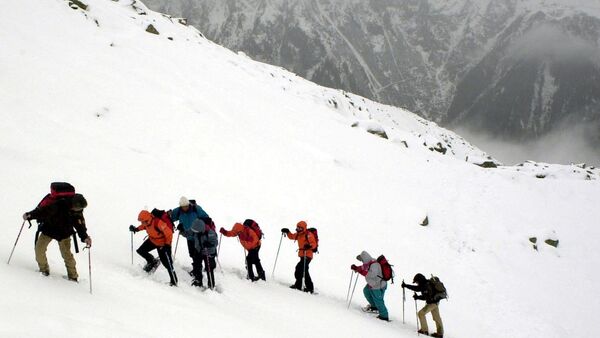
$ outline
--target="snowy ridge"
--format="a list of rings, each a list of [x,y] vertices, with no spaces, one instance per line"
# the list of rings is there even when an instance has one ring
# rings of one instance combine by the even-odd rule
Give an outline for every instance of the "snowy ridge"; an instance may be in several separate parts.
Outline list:
[[[0,264],[1,287],[0,337],[198,337],[307,337],[305,322],[311,322],[310,335],[317,337],[414,337],[416,327],[412,300],[406,304],[406,325],[402,324],[402,293],[398,283],[419,272],[439,275],[452,297],[440,306],[448,337],[587,337],[599,328],[593,316],[600,308],[588,298],[595,293],[600,255],[597,248],[600,188],[599,180],[539,179],[527,174],[484,169],[466,162],[464,156],[487,156],[456,135],[402,110],[376,104],[355,95],[317,86],[278,68],[255,62],[204,39],[198,31],[172,18],[147,10],[140,2],[87,0],[87,10],[71,9],[65,0],[34,1],[12,1],[0,15],[0,100],[1,214],[6,236],[0,237],[0,246],[8,257],[24,212],[31,209],[47,191],[50,181],[69,181],[87,198],[86,220],[94,243],[92,250],[94,295],[87,294],[87,252],[77,255],[80,284],[64,282],[62,262],[55,243],[48,248],[51,278],[38,277],[32,251],[33,230],[24,230],[10,265]],[[220,292],[202,292],[189,286],[188,259],[184,242],[180,242],[175,265],[182,285],[170,289],[164,268],[149,277],[141,273],[139,256],[131,266],[129,224],[134,224],[140,208],[173,208],[182,194],[196,199],[219,225],[228,228],[249,216],[259,222],[265,234],[260,256],[268,273],[268,283],[252,284],[244,279],[242,250],[235,239],[223,239],[220,260],[224,273],[216,273]],[[386,255],[396,269],[396,283],[385,293],[392,323],[383,323],[359,312],[363,282],[360,278],[350,311],[344,305],[351,265],[360,251]],[[288,290],[298,255],[293,241],[283,240],[274,278],[270,278],[282,227],[293,227],[301,218],[319,229],[320,249],[310,268],[319,295],[313,296]],[[430,150],[436,140],[447,148],[446,155]],[[385,130],[387,140],[362,130]],[[558,248],[545,244],[545,240],[559,240]],[[137,233],[133,242],[136,248],[144,237]],[[529,240],[537,237],[537,251]],[[159,34],[148,32],[150,23]],[[419,225],[427,216],[429,226]]]

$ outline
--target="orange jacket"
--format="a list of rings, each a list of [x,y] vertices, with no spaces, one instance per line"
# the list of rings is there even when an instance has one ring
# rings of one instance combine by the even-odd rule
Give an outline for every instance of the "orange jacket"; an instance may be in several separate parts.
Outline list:
[[[151,213],[146,210],[142,210],[138,217],[138,221],[143,223],[137,227],[137,230],[146,230],[146,231],[151,242],[158,247],[161,247],[167,245],[171,245],[172,240],[173,232],[167,224],[163,221],[158,218],[154,217]]]
[[[231,231],[224,230],[223,234],[227,237],[233,237],[238,236],[239,239],[242,245],[246,250],[250,250],[255,248],[259,246],[261,242],[256,233],[251,229],[239,223],[235,223]]]
[[[297,223],[297,228],[302,229],[296,233],[287,233],[287,237],[292,240],[297,240],[298,246],[299,247],[298,254],[299,257],[304,257],[305,255],[309,258],[313,258],[313,251],[317,245],[316,240],[314,236],[311,232],[306,230],[307,226],[306,222],[302,221]],[[304,249],[306,244],[310,245],[310,249]]]

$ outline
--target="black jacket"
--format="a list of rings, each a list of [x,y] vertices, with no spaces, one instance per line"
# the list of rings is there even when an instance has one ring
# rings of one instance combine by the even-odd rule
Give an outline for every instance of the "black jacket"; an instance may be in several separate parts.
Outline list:
[[[405,284],[405,287],[413,291],[419,292],[422,293],[415,298],[417,299],[423,300],[428,304],[436,304],[440,302],[433,299],[435,293],[428,279],[424,284],[417,284],[415,285]]]
[[[43,207],[38,207],[29,213],[31,219],[38,219],[39,231],[45,235],[50,237],[58,241],[64,240],[75,233],[74,228],[82,242],[88,237],[85,221],[82,211],[75,211],[71,210],[71,200],[63,198],[58,200],[51,204]]]

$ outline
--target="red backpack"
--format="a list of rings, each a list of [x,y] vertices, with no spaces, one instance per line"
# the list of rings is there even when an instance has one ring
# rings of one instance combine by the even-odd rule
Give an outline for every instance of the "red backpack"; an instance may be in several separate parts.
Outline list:
[[[154,217],[158,218],[167,224],[171,230],[173,232],[175,227],[169,215],[166,211],[154,208],[151,212],[151,213]]]
[[[318,250],[319,244],[318,231],[316,228],[312,227],[313,228],[308,228],[307,231],[312,233],[314,235],[316,243],[316,246],[313,251],[315,253],[319,253]],[[308,236],[307,238],[307,243],[308,241]]]
[[[264,237],[264,235],[259,225],[254,220],[250,219],[246,219],[243,224],[246,227],[250,229],[255,232],[258,237],[259,241],[260,240]]]
[[[393,285],[393,281],[394,273],[392,267],[384,255],[380,255],[377,259],[376,261],[380,264],[382,272],[382,276],[377,276],[379,277],[385,281],[387,281],[391,280]]]
[[[55,202],[59,199],[64,198],[72,198],[75,194],[75,188],[71,184],[64,182],[52,182],[50,186],[50,193],[48,194],[38,203],[38,207],[44,207],[50,205]]]

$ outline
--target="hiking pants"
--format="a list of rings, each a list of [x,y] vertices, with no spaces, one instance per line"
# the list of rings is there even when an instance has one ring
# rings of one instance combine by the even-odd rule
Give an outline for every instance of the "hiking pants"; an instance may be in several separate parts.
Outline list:
[[[309,265],[312,259],[308,257],[300,257],[300,260],[296,266],[295,271],[295,280],[296,278],[295,287],[301,291],[302,285],[302,278],[304,275],[304,279],[306,290],[304,291],[312,292],[314,291],[314,287],[309,271]],[[306,264],[305,263],[306,260]]]
[[[216,267],[216,261],[214,256],[208,256],[197,253],[194,259],[193,272],[194,277],[196,281],[198,281],[200,285],[203,285],[203,279],[202,270],[204,265],[207,273],[208,285],[209,289],[213,289],[215,285],[214,271]]]
[[[371,306],[377,308],[381,317],[388,318],[388,312],[384,302],[384,296],[387,286],[381,289],[371,289],[367,284],[363,290],[363,294]]]
[[[167,245],[160,247],[158,247],[149,240],[151,239],[146,239],[142,245],[137,249],[137,253],[141,256],[146,260],[148,264],[152,264],[156,258],[149,252],[157,248],[158,255],[161,262],[168,272],[169,274],[171,284],[177,284],[178,280],[174,270],[172,257],[171,254],[171,247]]]
[[[71,237],[68,237],[58,242],[60,251],[64,261],[68,277],[74,279],[78,279],[78,274],[76,268],[76,261],[71,251]],[[42,233],[39,236],[35,246],[35,254],[39,269],[42,272],[50,272],[46,254],[47,248],[53,239]]]
[[[259,244],[256,248],[249,250],[246,258],[247,262],[248,276],[250,280],[254,281],[255,277],[253,269],[253,265],[255,265],[258,276],[259,279],[265,280],[265,272],[260,262],[259,253],[261,247]]]
[[[442,320],[440,316],[438,304],[428,304],[421,309],[418,313],[419,320],[421,325],[421,330],[429,332],[426,317],[427,313],[431,312],[433,319],[436,324],[436,330],[439,335],[443,335],[444,333],[443,325]]]

